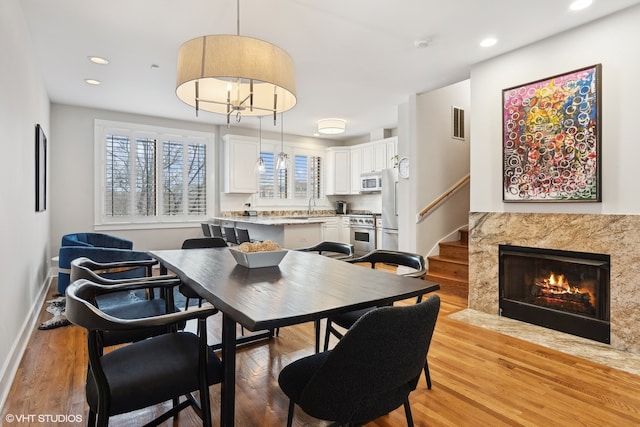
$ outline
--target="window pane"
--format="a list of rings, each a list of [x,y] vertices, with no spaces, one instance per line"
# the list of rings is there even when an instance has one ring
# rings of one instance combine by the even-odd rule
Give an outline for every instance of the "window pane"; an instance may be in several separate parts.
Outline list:
[[[205,215],[207,206],[206,199],[206,146],[203,144],[188,144],[189,165],[188,174],[188,215]]]
[[[307,166],[307,156],[301,155],[295,155],[294,160],[294,198],[307,198],[308,169]]]
[[[135,173],[136,179],[136,215],[145,216],[156,216],[156,143],[155,139],[136,139],[136,169]]]
[[[277,197],[281,199],[287,199],[287,193],[288,185],[287,181],[288,171],[287,169],[281,169],[277,171]]]
[[[124,216],[130,214],[130,172],[129,168],[130,162],[130,142],[128,136],[107,135],[106,141],[105,200],[105,214],[108,216]]]
[[[264,161],[265,169],[259,176],[259,197],[264,198],[274,198],[275,191],[274,190],[275,185],[274,162],[275,158],[274,153],[268,152],[261,152],[260,155]]]
[[[310,197],[319,198],[321,197],[321,157],[317,156],[310,157],[310,163],[309,182],[311,194]]]
[[[182,214],[183,192],[183,144],[179,142],[164,141],[163,146],[163,215],[173,216]]]

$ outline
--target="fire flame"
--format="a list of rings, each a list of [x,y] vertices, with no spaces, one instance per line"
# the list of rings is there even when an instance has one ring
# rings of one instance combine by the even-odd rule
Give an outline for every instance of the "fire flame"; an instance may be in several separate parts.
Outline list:
[[[546,286],[550,288],[554,288],[554,290],[563,292],[568,293],[580,293],[580,288],[571,286],[563,274],[556,275],[556,274],[552,272],[547,280],[544,281]]]

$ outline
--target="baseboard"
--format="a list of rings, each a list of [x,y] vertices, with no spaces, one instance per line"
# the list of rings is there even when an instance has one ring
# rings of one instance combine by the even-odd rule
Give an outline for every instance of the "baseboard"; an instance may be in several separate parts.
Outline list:
[[[3,371],[0,374],[0,408],[3,408],[14,380],[21,361],[36,325],[41,309],[50,289],[54,275],[48,274],[45,278],[44,282],[37,297],[33,303],[28,317],[25,320],[20,332],[13,344],[6,362],[3,367]]]

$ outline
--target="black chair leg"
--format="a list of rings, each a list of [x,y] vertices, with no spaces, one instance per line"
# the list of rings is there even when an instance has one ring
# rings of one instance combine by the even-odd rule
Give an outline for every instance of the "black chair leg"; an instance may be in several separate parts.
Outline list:
[[[413,420],[410,405],[408,399],[408,397],[404,404],[405,413],[407,421],[407,426],[409,427],[413,427]]]
[[[321,326],[320,321],[319,319],[314,321],[315,337],[315,354],[319,353],[320,349],[320,330]]]
[[[291,400],[290,399],[288,411],[287,427],[291,427],[292,425],[294,410],[295,405],[293,401]]]
[[[328,349],[329,342],[331,330],[331,321],[328,319],[327,318],[326,326],[324,344],[324,351],[327,351]]]
[[[424,369],[426,382],[427,384],[427,389],[431,389],[432,388],[432,384],[430,376],[430,374],[428,366],[428,362],[426,359],[425,362]]]

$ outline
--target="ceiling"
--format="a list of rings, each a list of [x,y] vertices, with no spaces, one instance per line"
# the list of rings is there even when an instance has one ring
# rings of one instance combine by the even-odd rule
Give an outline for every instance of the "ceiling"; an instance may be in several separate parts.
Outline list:
[[[240,34],[265,40],[281,47],[292,56],[296,69],[297,105],[284,115],[284,133],[313,137],[318,118],[338,117],[347,120],[347,133],[330,139],[345,140],[366,136],[373,130],[397,127],[397,105],[406,103],[411,95],[425,92],[467,79],[472,65],[639,3],[640,0],[594,0],[592,7],[578,12],[569,11],[570,0],[410,0],[383,1],[361,0],[240,0]],[[206,34],[236,34],[237,16],[235,0],[21,0],[38,63],[42,70],[46,87],[52,102],[214,124],[226,124],[226,116],[201,111],[197,118],[193,109],[180,101],[175,94],[177,49],[187,40]],[[238,124],[233,117],[231,126],[258,128],[258,118],[245,116]],[[483,49],[478,43],[488,35],[499,39],[495,46]],[[110,61],[108,65],[96,65],[87,60],[90,55],[102,56]],[[280,131],[271,120],[265,120],[262,129]],[[99,79],[102,85],[92,87],[83,81],[87,78]],[[428,40],[428,47],[416,48],[415,40]]]

